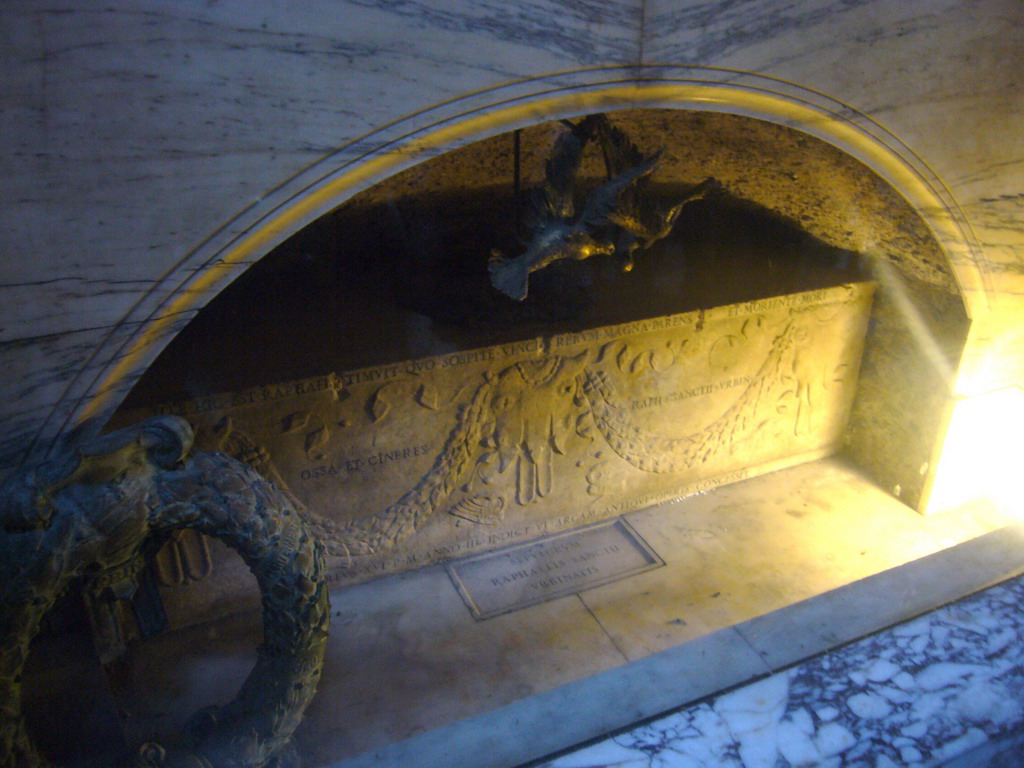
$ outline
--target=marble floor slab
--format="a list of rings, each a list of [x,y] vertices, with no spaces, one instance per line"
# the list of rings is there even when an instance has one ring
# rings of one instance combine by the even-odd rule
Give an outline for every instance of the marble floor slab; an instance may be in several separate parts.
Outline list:
[[[826,458],[627,516],[630,523],[666,564],[646,573],[477,622],[440,564],[332,592],[332,630],[321,688],[295,738],[307,767],[509,768],[778,671],[781,667],[861,637],[1024,571],[1024,534],[997,510],[982,508],[924,518],[876,489],[840,459]],[[251,666],[259,633],[259,614],[248,613],[147,642],[134,653],[120,703],[131,714],[129,742],[175,732],[192,711],[230,697]],[[786,676],[770,684],[789,692],[795,684]]]
[[[808,463],[759,479],[731,485],[678,503],[657,506],[626,516],[635,529],[666,560],[666,567],[582,593],[581,598],[619,648],[632,660],[715,631],[764,615],[977,537],[1003,524],[1004,519],[994,510],[980,508],[958,514],[925,518],[882,491],[838,459]]]
[[[943,765],[957,768],[1024,765],[1024,578],[1018,577],[973,596],[725,694],[675,712],[605,740],[551,759],[532,764],[532,768],[791,768],[888,768]]]

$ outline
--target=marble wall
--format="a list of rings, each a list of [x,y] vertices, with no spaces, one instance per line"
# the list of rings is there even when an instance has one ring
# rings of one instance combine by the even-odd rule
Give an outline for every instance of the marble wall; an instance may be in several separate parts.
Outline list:
[[[202,305],[275,244],[356,192],[434,152],[544,118],[573,115],[600,108],[653,105],[738,111],[794,124],[865,158],[917,204],[947,247],[974,321],[963,392],[1024,380],[1024,130],[1023,8],[1017,0],[888,0],[721,2],[681,0],[343,0],[312,0],[299,6],[276,2],[129,0],[113,5],[74,0],[55,6],[34,0],[9,0],[0,18],[3,205],[0,209],[0,366],[0,468],[45,454],[53,439],[89,416],[101,424],[147,364]],[[758,111],[750,94],[786,109]]]

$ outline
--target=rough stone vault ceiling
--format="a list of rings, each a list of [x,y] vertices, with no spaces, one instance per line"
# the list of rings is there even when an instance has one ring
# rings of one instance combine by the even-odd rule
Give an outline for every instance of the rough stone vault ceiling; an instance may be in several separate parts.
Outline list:
[[[610,117],[646,154],[665,147],[666,153],[652,180],[696,184],[708,176],[719,180],[729,195],[777,214],[832,246],[886,258],[904,275],[954,293],[957,289],[946,259],[920,216],[888,185],[865,166],[825,142],[786,127],[756,119],[718,113],[652,109],[611,112]],[[401,172],[350,200],[348,207],[368,206],[388,201],[479,189],[512,182],[514,162],[513,136],[505,134],[469,145]],[[523,130],[520,137],[522,183],[526,188],[543,181],[544,165],[562,125],[550,121]],[[599,151],[586,153],[580,176],[598,178],[605,174]]]
[[[587,88],[600,81],[593,67],[688,63],[758,73],[828,95],[883,125],[944,182],[977,239],[978,254],[968,266],[984,275],[983,292],[971,299],[975,325],[968,357],[993,381],[1020,382],[1024,160],[1021,27],[1024,8],[1017,0],[829,2],[825,0],[703,3],[675,0],[639,2],[386,2],[315,0],[297,7],[273,3],[130,0],[107,7],[80,1],[54,6],[35,0],[10,0],[1,18],[4,204],[0,208],[0,441],[0,465],[9,466],[46,451],[52,439],[75,424],[103,387],[111,387],[111,407],[179,326],[245,267],[219,268],[216,253],[311,179],[312,169],[338,168],[379,148],[383,142],[487,103],[487,90],[502,86],[513,96],[559,87]],[[114,385],[107,374],[154,317],[164,317]],[[166,316],[160,314],[197,274],[210,278],[191,304]]]

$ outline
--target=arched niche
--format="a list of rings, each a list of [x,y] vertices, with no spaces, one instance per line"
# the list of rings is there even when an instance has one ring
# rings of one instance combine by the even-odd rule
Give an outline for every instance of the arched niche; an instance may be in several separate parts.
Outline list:
[[[679,225],[681,234],[711,223],[777,234],[784,248],[799,249],[796,266],[847,270],[851,277],[875,278],[879,287],[847,449],[882,488],[915,505],[923,491],[944,400],[966,335],[969,313],[979,311],[979,277],[957,214],[919,165],[870,133],[852,116],[785,95],[724,85],[664,83],[621,83],[541,94],[423,130],[305,185],[274,205],[240,236],[207,252],[194,277],[175,288],[126,346],[120,363],[106,370],[112,388],[105,403],[102,387],[91,402],[96,414],[110,409],[128,381],[139,381],[116,420],[157,404],[183,387],[190,397],[367,364],[355,356],[392,337],[389,329],[361,348],[341,349],[346,333],[366,335],[378,326],[357,323],[358,315],[330,315],[339,305],[322,304],[286,290],[302,282],[328,280],[326,294],[343,283],[352,260],[373,254],[374,238],[402,242],[387,230],[397,220],[437,221],[460,205],[450,227],[434,234],[435,252],[478,211],[490,208],[490,223],[510,222],[517,165],[523,188],[535,182],[560,122],[603,110],[646,150],[668,147],[661,182],[683,188],[714,175],[729,194],[716,205],[698,204]],[[431,331],[421,348],[385,350],[390,355],[437,353],[437,345],[466,343]],[[363,239],[352,254],[340,259],[331,239],[357,229]],[[204,308],[154,362],[171,326],[202,304]],[[281,350],[294,355],[275,369],[275,348],[262,333],[288,327]],[[221,606],[186,601],[194,621],[213,617]],[[318,331],[327,315],[334,324],[329,342]],[[275,289],[289,299],[280,306],[272,300]],[[614,270],[598,279],[626,280]],[[751,267],[764,268],[774,251]],[[326,245],[326,259],[311,252]],[[412,200],[428,201],[416,213]],[[404,324],[403,333],[424,327]],[[598,166],[583,175],[600,176]],[[167,371],[190,373],[176,379]],[[699,302],[678,309],[701,309]]]
[[[701,67],[665,65],[642,69],[609,67],[520,82],[461,97],[359,138],[287,181],[194,248],[136,307],[94,357],[97,364],[80,373],[42,431],[44,439],[88,418],[104,423],[136,380],[189,318],[227,285],[283,241],[365,189],[430,157],[487,137],[546,121],[576,117],[593,112],[641,108],[696,110],[748,116],[789,127],[830,144],[863,163],[889,185],[919,215],[933,235],[973,318],[987,312],[986,277],[966,220],[940,179],[897,137],[851,107],[798,85],[750,73]]]
[[[961,278],[936,232],[952,236],[954,218],[923,214],[875,168],[807,131],[823,133],[821,121],[799,129],[739,112],[712,110],[702,101],[699,109],[646,108],[609,111],[610,119],[648,152],[665,147],[656,182],[667,198],[713,176],[725,190],[716,203],[692,203],[680,219],[679,231],[694,228],[746,231],[747,244],[776,239],[775,252],[754,263],[693,261],[679,297],[664,297],[657,276],[642,269],[620,278],[597,258],[586,264],[598,286],[618,285],[622,290],[604,297],[606,308],[589,317],[529,315],[493,296],[466,309],[462,318],[445,317],[461,294],[450,276],[476,270],[467,290],[479,292],[490,247],[509,247],[522,205],[521,191],[542,182],[545,159],[567,118],[548,119],[438,153],[358,192],[286,239],[213,300],[147,371],[126,404],[126,412],[180,400],[514,340],[542,328],[554,332],[761,298],[772,291],[813,290],[824,277],[810,273],[839,267],[848,279],[876,279],[880,284],[858,395],[849,427],[848,450],[882,488],[920,508],[948,394],[969,324]],[[391,280],[386,271],[400,273],[395,296],[346,294],[348,282]],[[595,185],[603,172],[599,156],[590,154],[579,171]],[[481,333],[470,332],[492,314],[511,311],[516,316]],[[290,215],[328,192],[318,189],[295,203]],[[240,254],[262,242],[255,234],[235,244]],[[365,267],[375,260],[388,261],[383,273]],[[328,183],[336,202],[341,179]],[[778,282],[760,294],[758,283]],[[764,95],[746,97],[763,106]]]

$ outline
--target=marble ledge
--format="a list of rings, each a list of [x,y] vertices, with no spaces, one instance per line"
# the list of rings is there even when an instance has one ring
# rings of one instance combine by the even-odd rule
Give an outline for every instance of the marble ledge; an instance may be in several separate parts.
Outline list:
[[[1017,765],[1024,756],[1024,615],[1024,578],[1018,577],[986,591],[721,696],[681,710],[585,748],[531,764],[531,768],[649,768],[654,765],[676,768],[810,768],[897,767]],[[1001,756],[1012,762],[994,762]]]
[[[1024,704],[1009,705],[1005,702],[1024,702],[1024,612],[1019,607],[1024,597],[1024,526],[1011,526],[823,595],[841,617],[807,631],[807,605],[797,604],[765,616],[761,621],[775,625],[773,632],[754,632],[755,619],[466,719],[330,764],[330,768],[376,768],[415,765],[419,768],[705,768],[868,768],[893,768],[940,755],[949,756],[1024,725]],[[877,765],[863,762],[881,725],[897,734]],[[984,593],[880,632],[887,625],[1008,578],[1013,579]],[[617,736],[550,758],[536,758],[620,729]],[[861,622],[843,624],[855,605]],[[952,585],[942,583],[943,574],[957,574]],[[628,726],[654,716],[660,718],[640,727]],[[771,652],[788,645],[786,658]],[[731,693],[700,701],[738,685]],[[800,661],[782,672],[777,665]],[[871,613],[888,603],[889,613]]]

